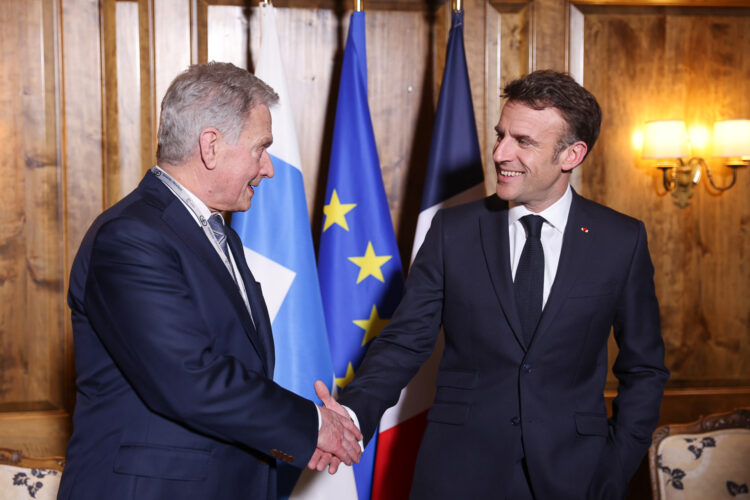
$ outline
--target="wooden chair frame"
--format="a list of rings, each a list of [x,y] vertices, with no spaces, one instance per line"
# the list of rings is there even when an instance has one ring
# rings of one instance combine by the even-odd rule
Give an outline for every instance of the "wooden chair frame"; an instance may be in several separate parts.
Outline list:
[[[653,500],[661,500],[658,479],[658,472],[657,462],[658,448],[661,442],[670,435],[687,434],[699,434],[722,429],[737,428],[745,428],[750,429],[750,408],[741,408],[730,412],[724,413],[711,414],[700,418],[696,421],[682,424],[676,424],[664,425],[657,427],[652,436],[652,443],[649,449],[649,466],[652,494]]]
[[[22,451],[8,448],[0,448],[0,464],[29,468],[40,469],[48,469],[52,470],[63,471],[65,463],[65,458],[57,456],[51,457],[35,457],[23,455]]]

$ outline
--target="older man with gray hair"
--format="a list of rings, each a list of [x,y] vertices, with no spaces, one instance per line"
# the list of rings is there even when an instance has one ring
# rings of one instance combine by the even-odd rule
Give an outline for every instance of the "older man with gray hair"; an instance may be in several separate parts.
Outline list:
[[[315,453],[330,453],[348,464],[359,460],[361,435],[349,419],[286,390],[273,382],[274,348],[270,322],[261,290],[247,265],[238,235],[224,223],[222,212],[248,210],[259,182],[274,175],[267,149],[272,142],[270,106],[279,100],[273,89],[249,73],[226,62],[192,66],[173,81],[162,102],[157,162],[133,192],[98,217],[85,235],[71,271],[68,301],[71,309],[75,346],[77,385],[74,432],[67,449],[67,463],[59,493],[60,499],[187,499],[234,498],[270,499],[276,497],[276,458],[303,468]]]

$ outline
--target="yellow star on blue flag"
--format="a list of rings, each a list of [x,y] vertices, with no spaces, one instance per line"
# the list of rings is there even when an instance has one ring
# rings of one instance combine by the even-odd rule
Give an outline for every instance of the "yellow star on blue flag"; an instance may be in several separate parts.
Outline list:
[[[378,314],[377,307],[373,304],[369,318],[360,320],[355,320],[352,322],[365,331],[361,345],[364,346],[371,340],[379,335],[383,328],[389,323],[389,319],[385,318],[380,318]]]
[[[356,207],[355,203],[347,204],[342,204],[335,189],[334,188],[330,199],[329,204],[324,206],[323,210],[326,217],[324,223],[323,231],[325,231],[334,224],[336,224],[348,231],[349,230],[346,218],[346,214]]]
[[[393,257],[390,255],[377,256],[374,251],[372,242],[368,242],[367,248],[363,257],[349,257],[349,260],[355,264],[360,268],[357,280],[357,284],[363,281],[366,277],[371,276],[380,281],[385,282],[382,272],[381,267]]]
[[[352,381],[354,377],[354,371],[352,363],[348,363],[345,376],[343,377],[335,377],[335,384],[342,389]]]

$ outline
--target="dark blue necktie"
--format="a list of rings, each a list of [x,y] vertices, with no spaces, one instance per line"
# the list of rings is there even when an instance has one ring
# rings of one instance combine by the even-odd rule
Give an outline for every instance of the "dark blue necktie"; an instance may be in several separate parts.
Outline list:
[[[208,218],[208,224],[216,237],[216,241],[218,242],[222,252],[229,258],[229,254],[227,251],[227,234],[224,229],[224,221],[219,214],[214,214]]]
[[[226,229],[221,215],[217,213],[211,216],[208,221],[211,228],[221,249],[231,264],[228,247]],[[232,278],[236,283],[236,278],[234,274],[234,270],[230,265],[229,271]]]
[[[218,213],[211,216],[208,221],[211,228],[221,249],[224,253],[229,258],[228,250],[227,245],[227,239],[223,219]]]
[[[230,263],[229,271],[232,278],[238,284],[234,269],[231,264],[231,260],[229,254],[227,235],[226,228],[223,219],[220,214],[217,213],[209,217],[208,222],[212,230],[221,249],[227,257]],[[255,327],[255,320],[250,306],[248,302],[247,306],[250,317],[253,324]]]
[[[544,270],[544,255],[540,237],[544,218],[536,215],[527,215],[519,219],[527,231],[527,238],[517,267],[514,285],[515,296],[526,345],[529,346],[541,314],[543,298]]]

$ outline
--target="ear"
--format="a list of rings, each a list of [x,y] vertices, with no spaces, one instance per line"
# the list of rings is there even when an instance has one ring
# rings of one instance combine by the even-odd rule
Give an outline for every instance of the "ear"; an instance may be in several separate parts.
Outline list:
[[[586,155],[588,149],[586,143],[582,141],[577,141],[565,149],[561,154],[561,164],[562,170],[567,172],[572,170],[582,162]]]
[[[207,169],[212,170],[217,166],[217,154],[220,136],[220,132],[216,129],[210,126],[202,131],[199,137],[199,144],[201,159]]]

